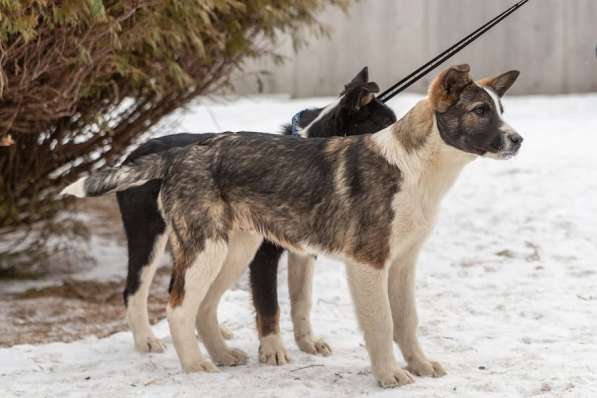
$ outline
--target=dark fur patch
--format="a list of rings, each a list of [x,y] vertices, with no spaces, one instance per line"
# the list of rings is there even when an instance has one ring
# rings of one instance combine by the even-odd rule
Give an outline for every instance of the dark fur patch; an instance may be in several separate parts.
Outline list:
[[[287,248],[301,248],[305,245],[317,247],[329,253],[344,252],[358,261],[376,267],[382,267],[389,253],[388,240],[392,215],[391,200],[399,188],[400,171],[391,165],[374,150],[369,137],[318,139],[303,139],[283,136],[275,137],[257,133],[245,133],[241,135],[226,134],[200,145],[191,145],[173,166],[164,181],[162,195],[165,210],[170,215],[172,223],[190,226],[182,232],[181,244],[190,250],[198,247],[196,239],[218,239],[234,228],[256,229],[267,238]],[[333,179],[344,164],[349,166],[341,183],[350,187],[350,197],[344,197]],[[214,207],[226,209],[216,215],[211,211]],[[293,164],[293,169],[282,171],[287,164]]]
[[[258,331],[260,337],[264,337],[273,334],[279,334],[279,318],[280,316],[279,307],[277,307],[273,316],[264,316],[264,314],[258,313],[256,315],[256,324]]]
[[[353,232],[350,239],[354,246],[350,252],[357,261],[379,268],[383,267],[389,255],[389,238],[391,231],[391,222],[393,218],[392,199],[399,190],[400,186],[401,174],[398,168],[392,166],[373,149],[369,136],[359,137],[357,145],[351,145],[346,152],[347,173],[345,178],[350,187],[351,208],[359,210],[352,215],[349,230]],[[346,214],[345,217],[351,217],[351,214]]]
[[[171,282],[170,281],[169,292],[170,295],[169,300],[169,304],[173,309],[183,303],[184,298],[185,290],[185,276],[186,267],[177,267],[175,263],[173,268]]]
[[[438,129],[443,140],[448,144],[466,152],[482,155],[488,152],[497,153],[504,147],[504,132],[500,130],[501,122],[499,112],[489,94],[478,85],[471,83],[464,88],[456,103],[443,113],[437,113]]]
[[[128,304],[128,297],[134,294],[138,289],[140,285],[140,270],[150,262],[155,243],[159,236],[164,233],[166,226],[157,205],[157,200],[162,180],[153,180],[141,186],[117,193],[118,204],[121,210],[121,215],[127,239],[128,249],[128,270],[125,290],[123,295],[126,307]]]
[[[258,250],[251,264],[259,268],[251,269],[250,276],[250,280],[254,305],[257,310],[256,316],[258,331],[260,336],[266,336],[269,334],[278,332],[279,308],[277,298],[277,272],[279,260],[284,251],[284,249],[270,242],[264,241]]]

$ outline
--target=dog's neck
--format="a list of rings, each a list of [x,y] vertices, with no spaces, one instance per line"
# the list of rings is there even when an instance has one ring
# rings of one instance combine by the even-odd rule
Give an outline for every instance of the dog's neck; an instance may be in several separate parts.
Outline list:
[[[373,135],[372,139],[375,143],[386,160],[400,169],[401,187],[405,190],[415,189],[423,202],[429,202],[429,205],[436,205],[438,201],[451,187],[460,173],[463,167],[476,157],[445,144],[440,135],[435,118],[435,114],[429,101],[424,98],[401,119],[391,126]]]

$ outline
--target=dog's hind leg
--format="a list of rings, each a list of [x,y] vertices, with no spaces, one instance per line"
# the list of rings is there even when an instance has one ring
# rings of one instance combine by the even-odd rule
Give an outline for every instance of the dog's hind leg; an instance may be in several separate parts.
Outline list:
[[[289,362],[289,357],[280,335],[279,326],[279,309],[277,293],[277,275],[279,260],[285,249],[265,240],[259,248],[250,265],[250,278],[253,301],[256,311],[256,323],[260,339],[259,354],[259,362],[271,365],[282,365]]]
[[[329,345],[322,339],[313,337],[310,319],[310,315],[312,303],[312,296],[313,274],[316,257],[308,255],[301,255],[289,252],[288,257],[288,282],[291,304],[291,311],[295,340],[299,348],[303,351],[310,354],[320,354],[324,356],[330,355],[332,351]]]
[[[202,250],[196,250],[192,247],[178,248],[176,244],[173,245],[173,252],[175,259],[169,304],[167,308],[167,316],[173,343],[183,368],[187,372],[196,372],[203,371],[214,372],[219,370],[209,359],[204,358],[200,351],[195,335],[195,321],[198,310],[210,287],[214,282],[223,266],[228,250],[228,244],[221,240],[206,239],[202,245]]]
[[[416,245],[408,251],[389,269],[389,294],[394,326],[394,340],[399,345],[409,371],[419,376],[441,377],[447,373],[438,362],[428,360],[419,344],[416,333],[418,322],[415,297],[415,267],[420,245]]]
[[[357,317],[364,334],[365,343],[370,357],[373,373],[382,387],[394,387],[414,382],[414,378],[406,371],[399,367],[394,356],[392,336],[393,332],[392,318],[388,294],[388,272],[386,268],[379,269],[363,264],[352,264],[348,263],[347,269],[349,284],[355,305]]]
[[[147,303],[150,286],[161,257],[163,255],[167,239],[166,225],[158,208],[157,199],[160,187],[160,181],[152,181],[142,186],[133,188],[117,193],[117,197],[128,245],[128,270],[125,290],[123,294],[126,308],[126,318],[133,334],[136,350],[142,352],[163,352],[164,346],[151,330],[148,314]]]
[[[141,271],[136,275],[133,274],[132,278],[139,278],[137,289],[134,293],[127,296],[126,318],[133,333],[136,350],[142,352],[164,352],[164,346],[160,341],[153,333],[150,326],[149,320],[147,303],[151,284],[161,257],[164,253],[167,240],[167,232],[161,234],[155,235],[149,263],[140,268],[136,268]],[[127,294],[129,287],[134,284],[130,282],[131,274],[129,273],[127,280]]]
[[[247,232],[232,232],[228,244],[228,253],[223,266],[218,276],[211,286],[198,311],[196,325],[205,346],[216,365],[231,366],[244,365],[248,358],[247,354],[241,350],[228,347],[224,340],[218,323],[217,314],[218,305],[222,296],[239,278],[250,262],[262,241],[262,237],[256,234]]]

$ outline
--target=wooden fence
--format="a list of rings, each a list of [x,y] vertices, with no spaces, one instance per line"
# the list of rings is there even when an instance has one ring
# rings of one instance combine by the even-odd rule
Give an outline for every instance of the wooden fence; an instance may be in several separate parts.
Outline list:
[[[329,10],[320,17],[331,29],[331,38],[311,39],[308,47],[294,54],[287,39],[278,50],[289,58],[283,66],[276,66],[266,60],[248,64],[245,71],[268,70],[271,74],[262,79],[262,91],[268,93],[288,93],[297,97],[335,95],[347,81],[364,65],[368,65],[372,76],[383,89],[514,3],[513,0],[363,0],[352,5],[347,15],[337,10]],[[523,73],[513,92],[517,94],[551,94],[593,92],[597,91],[597,0],[533,0],[455,57],[450,63],[470,63],[474,76],[478,77],[518,68]],[[256,79],[250,75],[241,78],[237,87],[241,93],[253,93],[258,91]],[[412,87],[411,91],[422,92],[429,82],[428,77]]]

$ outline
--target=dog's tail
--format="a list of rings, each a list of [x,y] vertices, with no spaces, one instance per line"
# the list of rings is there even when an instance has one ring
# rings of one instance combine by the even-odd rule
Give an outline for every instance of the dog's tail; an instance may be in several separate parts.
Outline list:
[[[171,150],[164,153],[155,153],[140,157],[131,162],[127,162],[119,167],[107,168],[96,172],[87,177],[83,177],[68,186],[61,191],[59,195],[72,195],[80,198],[99,196],[116,191],[122,191],[132,187],[142,185],[150,180],[163,178],[171,158]]]

